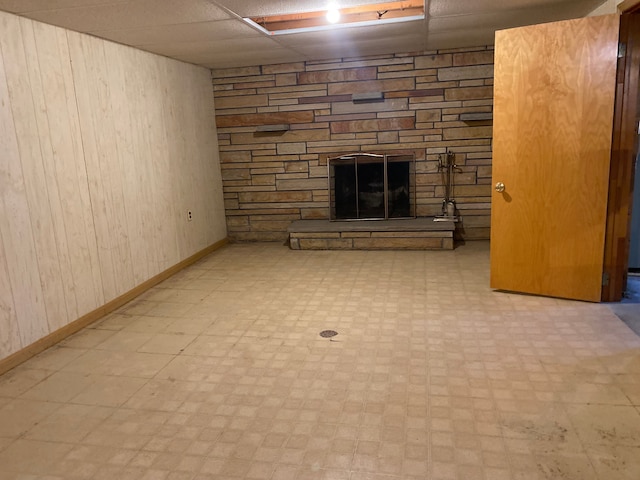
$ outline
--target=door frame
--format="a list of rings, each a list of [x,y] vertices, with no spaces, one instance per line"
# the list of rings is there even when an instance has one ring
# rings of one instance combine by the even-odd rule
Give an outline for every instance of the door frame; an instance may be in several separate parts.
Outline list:
[[[616,302],[621,300],[626,288],[630,242],[631,211],[636,153],[638,149],[638,93],[640,70],[640,0],[629,0],[618,6],[622,13],[620,20],[620,44],[626,47],[620,50],[618,66],[611,158],[605,241],[603,283],[601,300],[605,302]]]
[[[620,2],[618,6],[617,7],[617,11],[620,13],[631,13],[636,10],[640,7],[640,0],[625,0],[621,2]]]

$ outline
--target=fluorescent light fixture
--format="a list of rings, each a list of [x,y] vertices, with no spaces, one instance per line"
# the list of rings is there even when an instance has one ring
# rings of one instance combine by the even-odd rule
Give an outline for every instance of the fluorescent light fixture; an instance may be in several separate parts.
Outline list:
[[[277,35],[318,31],[336,28],[344,28],[358,26],[373,26],[382,24],[421,20],[425,18],[424,0],[404,0],[373,4],[338,9],[337,5],[331,3],[327,10],[258,17],[242,18],[248,24],[268,35]]]
[[[341,17],[340,12],[337,7],[332,7],[327,11],[326,16],[326,18],[329,23],[334,24],[339,22]]]

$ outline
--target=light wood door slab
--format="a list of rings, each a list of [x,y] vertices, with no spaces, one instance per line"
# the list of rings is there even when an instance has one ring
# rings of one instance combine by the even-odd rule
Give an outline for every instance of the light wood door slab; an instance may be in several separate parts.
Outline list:
[[[496,32],[493,181],[505,183],[505,192],[493,191],[491,229],[491,287],[497,289],[598,302],[601,296],[606,214],[615,92],[619,17],[613,15],[565,21]]]

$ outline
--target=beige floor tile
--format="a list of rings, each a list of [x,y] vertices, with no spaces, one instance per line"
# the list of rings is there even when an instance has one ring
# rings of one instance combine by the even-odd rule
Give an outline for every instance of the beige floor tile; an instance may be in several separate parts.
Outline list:
[[[118,331],[125,328],[139,317],[134,313],[122,313],[119,309],[119,311],[109,314],[89,327],[91,329]],[[121,308],[127,308],[128,304]],[[155,306],[154,302],[151,306]],[[136,303],[136,300],[132,301]]]
[[[189,397],[191,393],[195,392],[198,388],[198,384],[194,382],[183,382],[172,379],[166,380],[152,380],[145,384],[139,391],[135,393],[125,405],[125,407],[137,410],[159,411],[176,412]]]
[[[32,427],[25,435],[24,438],[32,440],[37,440],[49,442],[57,442],[70,444],[79,443],[91,432],[108,417],[112,415],[113,410],[109,408],[69,404],[64,406],[52,413]]]
[[[596,480],[598,476],[587,455],[583,453],[561,453],[552,452],[548,453],[535,455],[536,464],[540,478],[556,478],[570,480]]]
[[[156,290],[152,289],[117,310],[111,317],[116,317],[139,315],[144,315],[152,309],[157,306],[157,302],[149,300]]]
[[[451,252],[301,252],[275,244],[234,244],[210,255],[91,326],[0,378],[0,479],[258,480],[618,480],[637,479],[640,454],[640,340],[605,306],[491,291],[486,242],[469,242]],[[320,337],[323,330],[336,330],[335,338]]]
[[[219,361],[215,357],[201,356],[181,355],[176,357],[155,376],[159,379],[179,379],[187,381],[194,381],[220,383],[227,371],[219,371]]]
[[[6,449],[14,440],[15,439],[9,438],[4,438],[0,437],[0,451],[2,451]]]
[[[195,306],[191,303],[183,303],[166,301],[164,302],[159,302],[144,315],[149,316],[181,318],[186,317],[190,310]]]
[[[117,352],[134,352],[151,339],[154,334],[150,333],[135,331],[131,331],[125,328],[120,331],[116,332],[107,339],[98,345],[96,348],[100,350],[107,350]]]
[[[503,435],[510,444],[510,449],[518,445],[526,445],[529,450],[536,451],[542,446],[564,451],[575,452],[582,451],[583,447],[577,429],[568,414],[559,406],[550,405],[536,413],[514,413],[500,414],[500,422],[503,428]],[[521,440],[521,443],[512,443],[511,440]]]
[[[56,372],[51,375],[22,394],[20,398],[32,400],[36,400],[54,402],[67,402],[91,385],[92,381],[89,375],[77,373],[63,372]]]
[[[125,327],[122,330],[126,332],[136,332],[148,334],[151,333],[160,333],[165,331],[175,320],[170,318],[164,318],[153,316],[137,315],[132,317]]]
[[[94,328],[86,328],[75,334],[60,342],[60,346],[81,349],[89,349],[94,348],[106,340],[114,334],[114,331]]]
[[[604,384],[585,383],[572,386],[568,392],[564,392],[560,394],[561,401],[569,403],[587,404],[590,405],[596,404],[617,405],[631,405],[631,400],[619,386],[605,383]]]
[[[137,349],[138,352],[154,353],[171,354],[176,355],[183,351],[192,342],[196,339],[196,335],[158,333]]]
[[[631,404],[637,407],[640,407],[640,383],[632,383],[632,384],[627,383],[619,384],[619,388],[622,390],[629,400]],[[638,375],[638,381],[640,382],[640,375]]]
[[[0,377],[0,397],[15,398],[19,396],[48,377],[53,373],[50,370],[26,368],[25,364],[14,369]]]
[[[95,373],[103,375],[122,376],[145,378],[151,378],[170,362],[173,357],[169,355],[123,351],[95,350],[90,350],[79,357],[77,362],[72,363],[65,367],[65,371],[89,374]]]
[[[23,364],[24,368],[35,369],[40,369],[53,371],[60,370],[64,367],[72,362],[85,353],[88,350],[79,348],[69,348],[57,345],[32,358]]]
[[[211,331],[217,333],[217,335],[201,335],[191,342],[183,351],[183,355],[208,356],[221,358],[228,355],[244,332],[236,329],[230,330],[227,334],[219,328]]]
[[[600,478],[607,479],[634,480],[640,478],[640,447],[632,447],[616,446],[612,447],[606,446],[587,447],[587,452]]]
[[[171,320],[171,323],[164,329],[164,333],[171,334],[176,334],[197,335],[201,334],[213,324],[215,320],[215,314],[212,314],[210,307],[202,309],[208,312],[208,315],[203,313],[202,316],[197,312],[190,310],[189,314],[189,318],[183,318],[175,320]]]
[[[60,408],[62,404],[47,402],[17,399],[12,401],[0,409],[0,437],[16,439],[20,437],[36,424]]]
[[[72,398],[72,403],[77,404],[116,407],[122,406],[126,402],[149,381],[147,379],[122,376],[101,375],[91,374],[90,376],[91,384],[85,388],[82,392]]]
[[[567,406],[568,414],[580,438],[585,445],[629,446],[640,447],[640,413],[636,408],[629,406],[575,405]]]
[[[24,479],[29,474],[33,474],[43,476],[50,475],[55,478],[56,472],[54,467],[59,460],[71,450],[72,445],[58,442],[46,442],[20,439],[11,444],[10,446],[0,453],[0,474],[22,473]]]
[[[194,304],[199,304],[210,294],[212,289],[204,288],[206,289],[199,289],[191,288],[193,289],[174,288],[176,289],[171,289],[169,294],[166,298],[165,301],[176,303]],[[194,287],[194,282],[190,284]]]

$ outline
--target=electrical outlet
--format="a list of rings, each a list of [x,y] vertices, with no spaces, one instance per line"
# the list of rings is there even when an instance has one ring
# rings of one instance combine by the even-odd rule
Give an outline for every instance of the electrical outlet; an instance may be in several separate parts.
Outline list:
[[[188,221],[192,221],[193,217],[192,215],[192,211],[190,210],[188,210],[187,213],[187,219]]]

